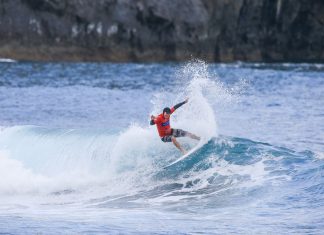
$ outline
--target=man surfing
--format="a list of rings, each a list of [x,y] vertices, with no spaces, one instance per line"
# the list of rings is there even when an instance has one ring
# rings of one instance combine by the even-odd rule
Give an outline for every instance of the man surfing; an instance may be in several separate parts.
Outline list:
[[[170,117],[173,112],[177,109],[183,105],[188,102],[188,97],[186,100],[178,104],[177,104],[171,108],[167,107],[163,109],[163,113],[160,114],[156,117],[152,115],[151,118],[150,125],[152,125],[156,124],[157,125],[157,129],[160,137],[163,142],[173,142],[173,143],[184,155],[186,152],[179,143],[176,139],[178,137],[183,137],[187,136],[191,138],[196,140],[200,140],[200,137],[197,136],[189,132],[179,129],[174,129],[170,127]]]

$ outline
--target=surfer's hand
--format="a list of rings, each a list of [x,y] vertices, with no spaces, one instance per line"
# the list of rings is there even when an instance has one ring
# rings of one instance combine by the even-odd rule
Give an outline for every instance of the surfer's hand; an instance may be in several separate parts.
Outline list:
[[[190,98],[186,98],[184,102],[187,103],[188,103],[189,99]]]
[[[151,120],[154,120],[155,118],[155,116],[153,115],[151,115]]]

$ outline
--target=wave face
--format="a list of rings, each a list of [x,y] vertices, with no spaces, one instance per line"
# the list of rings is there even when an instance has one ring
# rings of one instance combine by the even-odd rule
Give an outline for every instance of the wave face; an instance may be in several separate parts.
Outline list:
[[[214,137],[197,151],[182,161],[165,169],[162,167],[180,155],[177,150],[161,145],[159,141],[148,143],[142,140],[152,138],[156,132],[137,126],[132,126],[125,132],[118,135],[111,135],[105,131],[90,131],[51,129],[28,126],[19,126],[3,129],[0,136],[1,145],[5,146],[12,151],[1,152],[1,178],[5,179],[0,188],[0,193],[8,195],[42,193],[46,195],[66,190],[77,193],[82,193],[81,188],[86,187],[108,187],[113,189],[106,191],[108,197],[116,192],[127,195],[130,189],[139,191],[150,186],[153,193],[152,198],[156,197],[154,191],[166,187],[167,199],[173,200],[170,194],[183,190],[184,195],[194,192],[199,196],[213,194],[225,188],[239,188],[259,186],[263,186],[267,183],[273,184],[288,181],[302,173],[301,167],[305,164],[314,164],[322,158],[310,151],[298,152],[285,148],[241,138],[221,136]],[[125,181],[125,185],[118,185],[121,181]],[[189,142],[184,145],[189,146],[193,142]],[[309,171],[310,176],[315,172]],[[45,191],[39,192],[40,188]],[[164,196],[163,192],[159,197]]]
[[[3,63],[0,67],[9,72],[0,78],[0,106],[2,110],[0,140],[0,230],[5,233],[22,233],[27,223],[34,234],[50,230],[58,234],[64,226],[68,233],[127,233],[188,234],[192,233],[217,234],[305,233],[320,234],[324,227],[323,209],[324,189],[323,173],[324,165],[323,145],[321,124],[323,119],[321,107],[323,65],[275,65],[257,64],[207,65],[199,60],[188,64],[176,65],[170,64],[128,65]],[[187,96],[191,101],[175,112],[171,120],[173,127],[187,130],[209,140],[200,149],[185,159],[165,169],[168,164],[182,155],[172,144],[164,144],[157,135],[156,126],[148,126],[150,114],[158,114],[166,106],[182,101]],[[189,138],[179,138],[179,142],[188,150],[197,143]],[[312,94],[302,93],[306,87],[312,88]],[[59,77],[61,71],[69,74],[69,78]],[[34,74],[29,80],[21,74]],[[92,80],[88,79],[89,74],[99,76]],[[116,79],[119,70],[123,79]],[[300,112],[305,105],[310,109]]]

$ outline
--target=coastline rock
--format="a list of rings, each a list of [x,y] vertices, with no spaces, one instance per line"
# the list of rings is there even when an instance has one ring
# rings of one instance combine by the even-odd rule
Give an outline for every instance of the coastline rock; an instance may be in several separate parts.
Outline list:
[[[163,0],[1,0],[0,5],[0,57],[22,60],[62,61],[180,61],[192,58],[200,58],[209,61],[220,61],[225,62],[238,61],[257,61],[272,62],[279,61],[302,62],[324,62],[324,1],[318,0]]]

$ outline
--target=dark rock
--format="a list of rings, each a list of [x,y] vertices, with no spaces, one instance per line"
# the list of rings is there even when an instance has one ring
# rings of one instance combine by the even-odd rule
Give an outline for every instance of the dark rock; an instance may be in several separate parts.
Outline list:
[[[324,1],[318,0],[139,0],[0,0],[0,57],[5,57],[26,60],[56,60],[143,61],[185,60],[196,57],[209,61],[261,61],[324,62]]]

